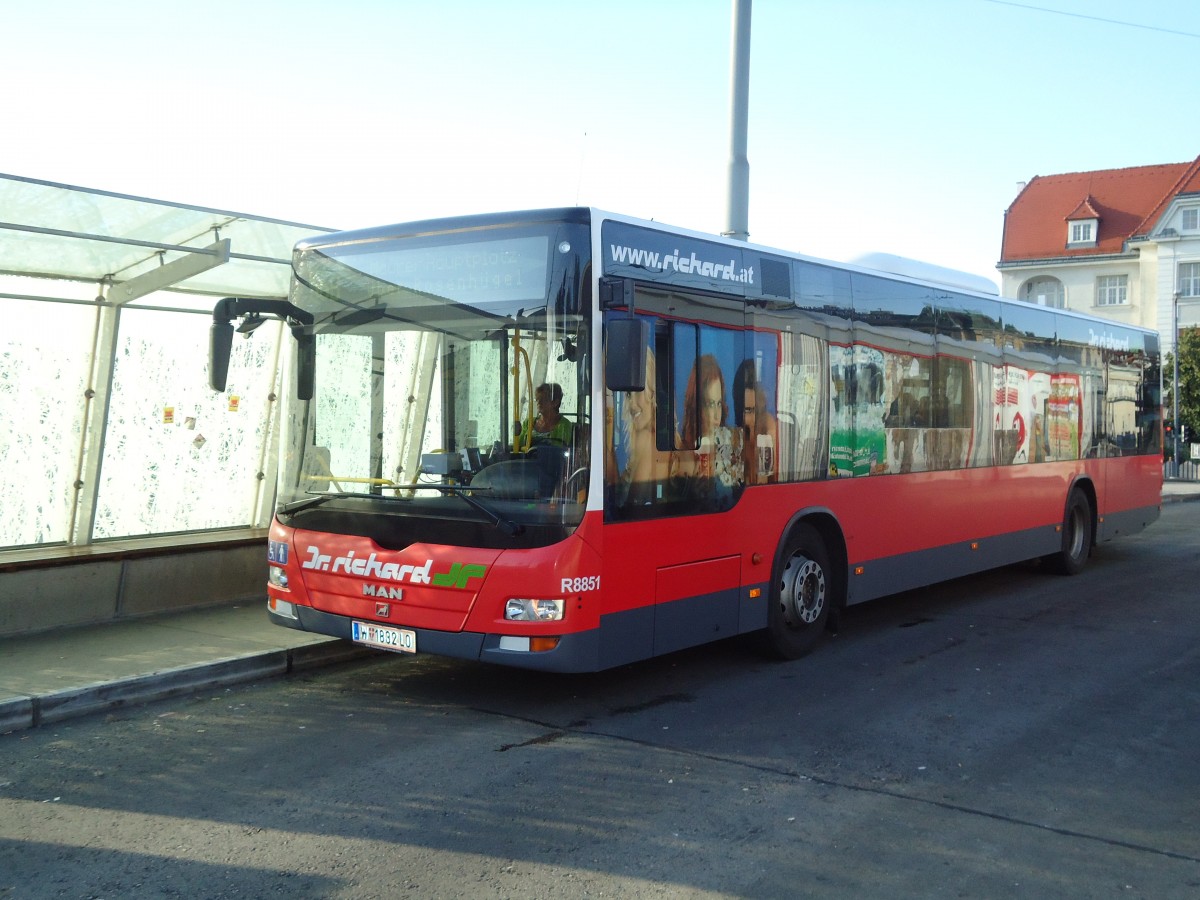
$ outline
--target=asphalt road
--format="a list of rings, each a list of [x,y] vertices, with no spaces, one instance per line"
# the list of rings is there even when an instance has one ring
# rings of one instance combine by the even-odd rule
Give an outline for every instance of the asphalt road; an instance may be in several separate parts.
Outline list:
[[[567,677],[499,669],[428,657],[382,657],[298,677],[242,686],[0,736],[0,897],[663,897],[1196,898],[1200,884],[1200,503],[1176,503],[1147,533],[1101,547],[1082,576],[1062,579],[1029,566],[1013,567],[850,610],[840,633],[807,659],[792,663],[766,662],[746,641],[731,641],[598,675]]]

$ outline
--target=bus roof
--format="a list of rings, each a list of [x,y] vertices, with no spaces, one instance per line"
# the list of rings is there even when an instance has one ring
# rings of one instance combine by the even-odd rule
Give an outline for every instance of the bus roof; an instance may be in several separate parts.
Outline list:
[[[591,207],[560,207],[465,215],[414,221],[314,236],[298,242],[297,249],[323,247],[502,226],[554,222],[581,224],[612,220],[655,230],[847,270],[882,274],[914,282],[932,284],[1020,306],[1031,306],[1028,302],[1001,295],[993,281],[980,276],[887,253],[869,253],[849,262],[832,261],[802,253],[744,241]],[[1072,310],[1054,308],[1049,311],[1088,321],[1101,321],[1114,327],[1156,336],[1158,332],[1145,327],[1098,317]]]
[[[857,266],[927,282],[937,283],[952,288],[999,296],[999,290],[993,281],[984,277],[963,271],[947,268],[900,256],[877,252],[872,252],[855,258],[851,263]]]

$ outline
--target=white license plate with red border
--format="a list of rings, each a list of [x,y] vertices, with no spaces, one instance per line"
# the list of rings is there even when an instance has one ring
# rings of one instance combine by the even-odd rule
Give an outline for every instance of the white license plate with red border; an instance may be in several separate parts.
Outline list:
[[[365,622],[352,621],[352,640],[357,643],[388,651],[404,653],[416,653],[416,634],[413,630],[402,629]]]

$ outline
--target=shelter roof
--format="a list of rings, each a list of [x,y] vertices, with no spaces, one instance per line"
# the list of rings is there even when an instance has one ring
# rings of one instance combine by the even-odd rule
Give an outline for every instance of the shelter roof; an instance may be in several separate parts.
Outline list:
[[[216,296],[286,297],[292,248],[298,240],[333,229],[202,207],[180,204],[0,174],[0,274],[91,282],[106,285],[109,299],[122,304],[157,289]]]

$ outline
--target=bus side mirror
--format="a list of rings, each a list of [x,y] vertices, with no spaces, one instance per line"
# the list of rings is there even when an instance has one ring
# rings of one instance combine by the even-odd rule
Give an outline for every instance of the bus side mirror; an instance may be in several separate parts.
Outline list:
[[[234,331],[234,327],[231,322],[214,322],[210,328],[209,375],[211,389],[217,392],[223,392],[226,388]]]
[[[640,392],[646,389],[647,347],[650,335],[650,322],[636,318],[612,318],[607,321],[605,365],[605,383],[609,390],[616,392]]]
[[[311,400],[314,394],[315,370],[315,338],[310,329],[314,320],[313,315],[286,300],[267,298],[240,298],[228,297],[214,304],[213,319],[210,329],[209,365],[210,385],[214,391],[223,392],[226,387],[234,332],[233,319],[241,317],[243,321],[237,331],[248,334],[262,324],[264,314],[286,321],[298,345],[297,362],[297,397],[302,400]]]
[[[599,291],[601,309],[608,309],[623,308],[633,311],[635,302],[634,283],[629,279],[609,277],[600,278]]]

